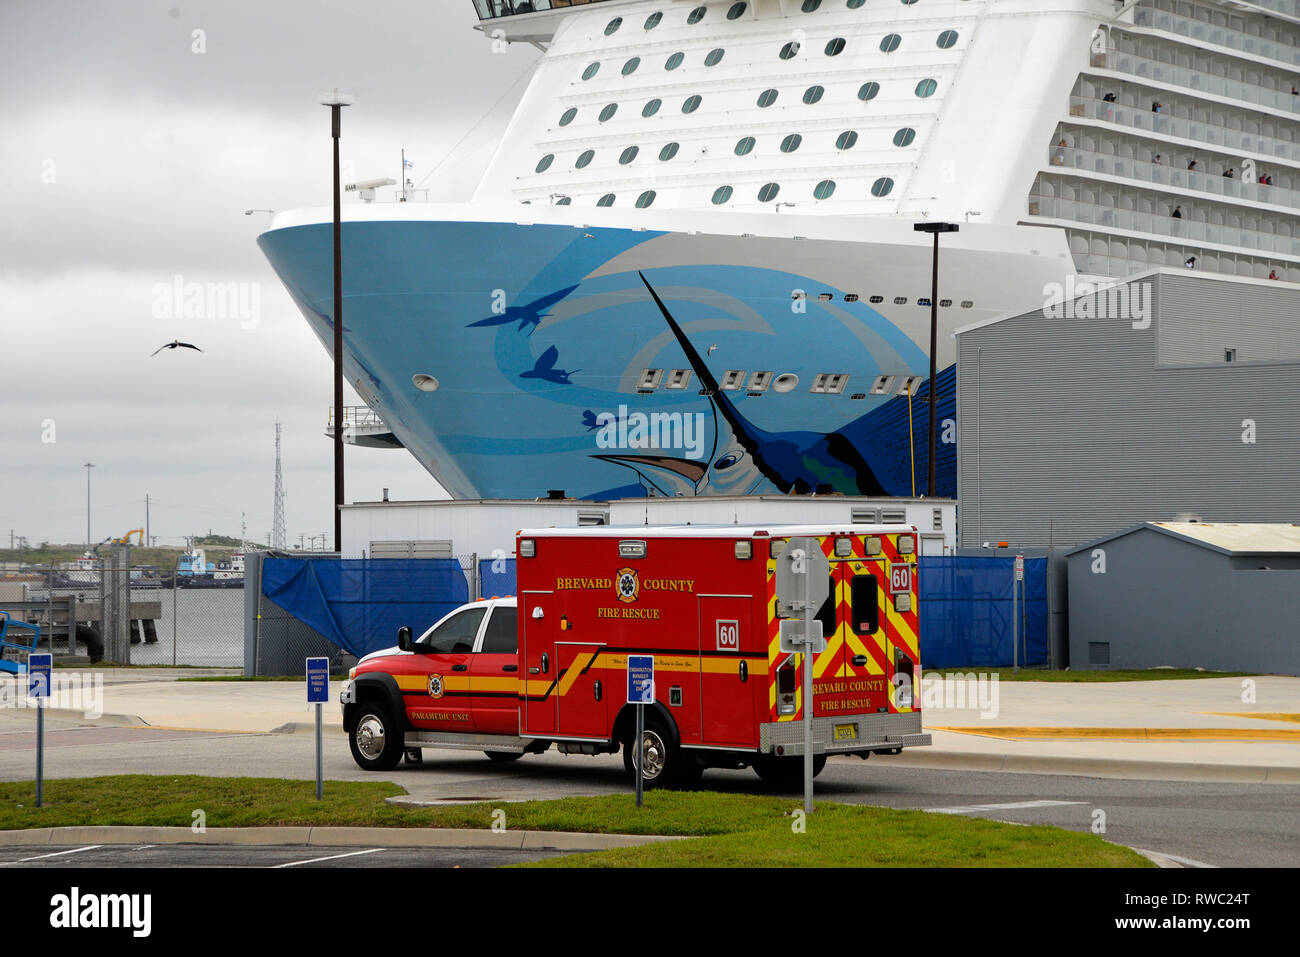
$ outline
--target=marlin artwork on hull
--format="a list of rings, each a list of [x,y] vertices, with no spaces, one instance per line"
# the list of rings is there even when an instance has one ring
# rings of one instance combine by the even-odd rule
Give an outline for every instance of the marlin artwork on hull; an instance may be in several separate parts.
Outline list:
[[[401,444],[456,498],[534,498],[556,488],[580,498],[818,492],[906,496],[925,491],[931,392],[935,394],[937,494],[956,495],[954,329],[1039,308],[1062,291],[1167,264],[1287,281],[1300,277],[1300,102],[1291,94],[1300,57],[1300,0],[1241,3],[1234,0],[771,0],[590,0],[586,3],[473,1],[491,43],[528,44],[545,50],[470,202],[419,203],[404,184],[391,202],[345,204],[342,217],[345,377]],[[281,211],[257,241],[324,347],[332,344],[332,209]],[[957,224],[939,243],[937,381],[929,383],[933,251],[923,222]],[[1196,170],[1241,169],[1231,180]]]

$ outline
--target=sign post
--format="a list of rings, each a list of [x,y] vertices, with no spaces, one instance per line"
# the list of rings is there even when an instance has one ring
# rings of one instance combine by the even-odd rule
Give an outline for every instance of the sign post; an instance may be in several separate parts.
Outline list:
[[[43,807],[43,729],[44,703],[50,696],[52,673],[52,654],[48,653],[34,654],[28,654],[27,670],[28,678],[28,695],[37,701],[36,799],[36,807]]]
[[[801,652],[803,671],[804,788],[804,808],[807,813],[813,812],[813,669],[816,654],[825,649],[827,643],[821,633],[821,623],[815,619],[816,611],[829,595],[830,565],[817,539],[809,537],[790,538],[781,552],[776,567],[775,583],[778,600],[790,608],[801,612],[800,635],[795,637],[794,621],[783,621],[781,627],[781,649]]]
[[[633,762],[635,782],[636,808],[643,807],[643,780],[642,767],[645,706],[654,702],[654,659],[652,655],[628,655],[627,660],[627,702],[636,706],[636,732],[634,741]]]
[[[1020,614],[1019,610],[1021,585],[1024,578],[1024,554],[1016,554],[1014,564],[1013,593],[1013,673],[1018,673],[1019,667],[1018,663]]]
[[[315,704],[316,784],[316,799],[321,801],[323,794],[323,748],[322,705],[329,701],[329,659],[325,657],[306,658],[307,702]]]

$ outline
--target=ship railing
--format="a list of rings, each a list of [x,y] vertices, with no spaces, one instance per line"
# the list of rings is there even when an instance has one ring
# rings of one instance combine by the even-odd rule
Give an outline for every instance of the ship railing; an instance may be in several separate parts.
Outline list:
[[[1158,164],[1083,149],[1057,146],[1049,148],[1049,163],[1054,166],[1086,170],[1152,184],[1199,191],[1212,195],[1296,208],[1300,208],[1300,191],[1242,180],[1240,165],[1233,165],[1234,176],[1230,177],[1197,170],[1188,170],[1165,164]]]
[[[1300,256],[1300,238],[1193,220],[1186,215],[1181,218],[1160,214],[1129,210],[1082,201],[1035,194],[1030,197],[1028,215],[1172,238],[1184,242],[1211,243],[1217,245],[1243,248],[1255,252],[1273,252],[1288,256]]]
[[[1300,17],[1300,0],[1245,0],[1255,6],[1294,17]]]
[[[1134,11],[1134,24],[1181,35],[1199,43],[1207,43],[1294,65],[1300,65],[1300,49],[1261,37],[1161,10],[1140,7]]]
[[[1300,113],[1300,94],[1293,94],[1287,89],[1275,90],[1146,58],[1130,52],[1112,51],[1093,58],[1093,65],[1127,74],[1143,79],[1184,88],[1192,92],[1210,94],[1270,108],[1289,113]]]
[[[342,411],[342,418],[343,428],[388,429],[381,416],[375,411],[367,406],[345,406]],[[330,407],[327,419],[327,428],[332,429],[335,423],[334,408]]]
[[[1070,116],[1086,117],[1130,127],[1134,129],[1158,135],[1179,137],[1227,149],[1238,150],[1300,162],[1300,144],[1266,136],[1231,129],[1217,124],[1190,120],[1167,113],[1132,107],[1094,97],[1074,95],[1070,97]]]
[[[536,12],[580,6],[590,3],[603,2],[603,0],[474,0],[474,5],[481,21]]]

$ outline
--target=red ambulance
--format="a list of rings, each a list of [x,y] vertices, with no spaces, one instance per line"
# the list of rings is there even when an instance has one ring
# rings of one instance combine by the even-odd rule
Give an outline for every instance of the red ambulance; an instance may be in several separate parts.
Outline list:
[[[803,656],[780,651],[780,619],[799,616],[776,597],[776,558],[791,537],[815,537],[830,563],[829,595],[818,612],[827,645],[813,663],[814,769],[819,772],[830,754],[898,753],[904,747],[929,744],[915,690],[920,677],[915,526],[844,526],[764,526],[593,527],[520,531],[516,539],[517,597],[478,601],[458,608],[413,641],[409,627],[400,630],[398,647],[363,657],[342,690],[343,716],[355,761],[365,769],[390,770],[404,755],[415,763],[422,748],[476,749],[501,762],[548,750],[590,754],[622,752],[629,777],[633,772],[635,712],[627,702],[627,655],[654,656],[655,703],[648,707],[641,743],[645,784],[690,786],[706,767],[753,768],[765,781],[797,783],[803,770]]]

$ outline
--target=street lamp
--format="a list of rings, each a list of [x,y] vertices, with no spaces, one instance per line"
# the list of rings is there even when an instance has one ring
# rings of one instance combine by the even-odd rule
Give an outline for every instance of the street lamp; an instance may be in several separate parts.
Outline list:
[[[343,342],[343,309],[341,231],[341,193],[339,147],[341,124],[341,108],[353,103],[353,97],[335,90],[321,96],[320,103],[329,107],[331,112],[333,149],[333,233],[334,289],[333,344],[334,408],[334,529],[336,550],[341,552],[341,509],[344,497],[343,444],[343,430],[340,426],[343,418],[343,375],[342,364]]]
[[[89,552],[91,539],[91,499],[90,470],[96,466],[92,463],[88,462],[83,464],[87,471],[87,519],[86,542],[86,551]]]
[[[932,498],[936,496],[936,469],[937,349],[937,334],[939,301],[938,284],[939,240],[940,233],[953,233],[959,231],[959,226],[952,223],[935,222],[914,224],[914,231],[933,234],[931,317],[929,360],[929,398],[928,473],[927,496]]]

